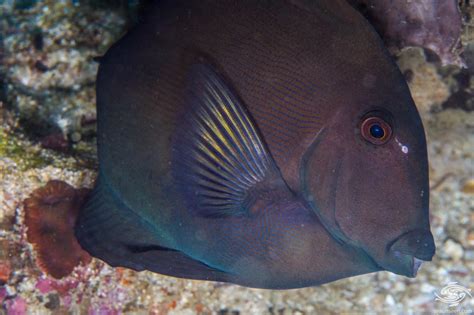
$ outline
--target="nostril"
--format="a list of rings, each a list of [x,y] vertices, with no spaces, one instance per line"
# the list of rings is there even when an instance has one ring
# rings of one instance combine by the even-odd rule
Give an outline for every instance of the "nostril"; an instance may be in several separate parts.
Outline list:
[[[404,254],[413,256],[421,260],[430,261],[435,253],[435,246],[433,237],[430,231],[424,230],[414,230],[409,232],[402,235],[395,240],[390,247],[390,251],[396,251]]]

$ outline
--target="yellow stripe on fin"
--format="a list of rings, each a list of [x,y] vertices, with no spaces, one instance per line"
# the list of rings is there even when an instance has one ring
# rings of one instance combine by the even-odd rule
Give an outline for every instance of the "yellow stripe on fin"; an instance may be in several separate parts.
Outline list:
[[[173,175],[191,211],[202,216],[219,217],[233,215],[248,215],[249,199],[253,199],[262,190],[276,190],[270,185],[276,185],[287,188],[276,166],[255,126],[248,113],[218,74],[208,65],[198,64],[191,68],[185,99],[188,110],[174,140]]]

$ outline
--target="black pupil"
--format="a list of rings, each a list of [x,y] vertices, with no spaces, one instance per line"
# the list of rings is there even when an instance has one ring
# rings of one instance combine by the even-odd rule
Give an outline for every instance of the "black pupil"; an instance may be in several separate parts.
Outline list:
[[[378,124],[375,124],[370,127],[370,134],[375,138],[382,138],[384,135],[384,131],[382,127]]]

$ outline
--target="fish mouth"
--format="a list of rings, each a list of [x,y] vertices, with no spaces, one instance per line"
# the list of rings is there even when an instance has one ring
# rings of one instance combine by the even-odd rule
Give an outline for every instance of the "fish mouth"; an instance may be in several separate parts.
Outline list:
[[[414,278],[416,276],[419,269],[424,261],[419,259],[415,257],[413,257],[412,262],[412,274]]]
[[[401,252],[396,250],[394,251],[389,251],[387,258],[382,260],[378,259],[371,255],[368,251],[364,249],[359,247],[365,259],[368,266],[370,265],[373,270],[376,271],[384,270],[392,272],[399,275],[405,276],[411,278],[415,278],[423,263],[432,260],[427,258],[421,259],[411,254]]]
[[[388,264],[387,269],[395,273],[407,276],[408,277],[415,277],[423,262],[427,261],[431,261],[435,253],[435,246],[432,234],[428,230],[423,229],[419,230],[414,230],[402,235],[393,242],[388,248]]]
[[[398,262],[397,267],[388,269],[389,271],[412,278],[416,277],[419,270],[423,263],[428,260],[423,260],[411,255],[403,253],[399,251],[394,251],[393,256]]]

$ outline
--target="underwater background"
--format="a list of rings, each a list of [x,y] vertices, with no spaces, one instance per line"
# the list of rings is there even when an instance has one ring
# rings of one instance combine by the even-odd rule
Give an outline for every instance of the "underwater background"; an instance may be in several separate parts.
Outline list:
[[[12,314],[119,314],[123,313],[162,314],[369,314],[474,313],[474,298],[468,295],[457,305],[451,306],[436,299],[444,287],[455,281],[474,296],[474,81],[474,23],[471,19],[474,8],[468,1],[462,1],[464,58],[467,67],[445,66],[431,53],[418,48],[406,49],[396,56],[397,61],[408,82],[414,99],[422,117],[427,135],[430,169],[431,199],[431,224],[437,248],[433,261],[423,265],[414,280],[386,272],[381,272],[345,279],[318,287],[282,291],[251,289],[229,284],[177,279],[148,272],[137,272],[123,268],[113,268],[96,259],[75,269],[71,274],[58,279],[46,274],[38,264],[36,254],[26,235],[24,201],[31,193],[51,180],[62,180],[77,188],[93,186],[97,166],[95,140],[95,81],[98,65],[97,59],[136,22],[140,7],[137,1],[26,1],[0,0],[0,299],[3,313]]]

